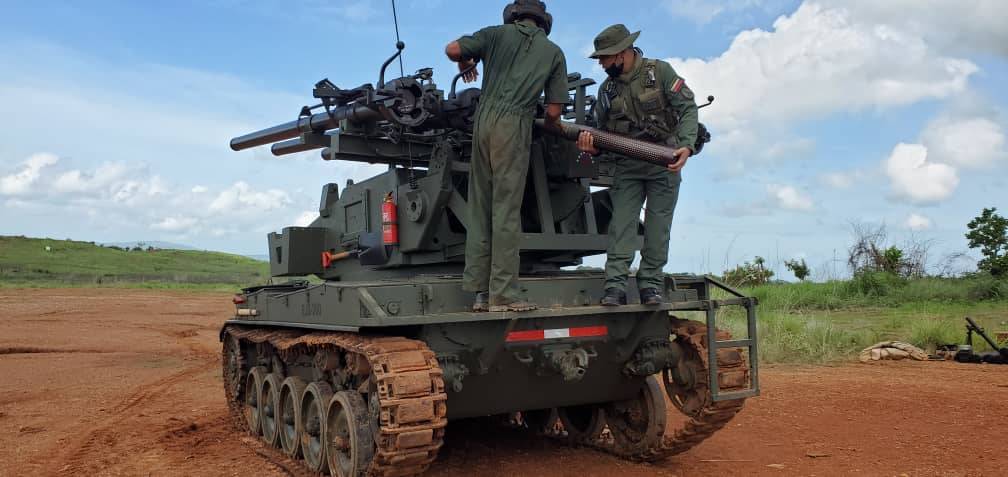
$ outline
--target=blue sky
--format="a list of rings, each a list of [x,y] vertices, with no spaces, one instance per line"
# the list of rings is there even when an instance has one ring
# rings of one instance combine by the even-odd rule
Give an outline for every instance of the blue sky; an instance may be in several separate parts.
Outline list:
[[[642,32],[638,44],[648,56],[669,60],[700,98],[713,93],[718,99],[700,115],[715,137],[706,150],[687,165],[672,235],[668,271],[716,272],[760,254],[787,280],[782,260],[804,257],[820,279],[841,275],[852,222],[885,224],[894,245],[912,239],[932,242],[931,265],[937,269],[946,255],[967,250],[964,225],[985,206],[1008,212],[1006,122],[1008,63],[1008,6],[1002,1],[867,0],[626,1],[615,11],[604,1],[547,1],[555,20],[551,38],[565,50],[569,69],[600,80],[603,73],[586,57],[595,34],[613,21]],[[311,85],[324,76],[345,87],[376,81],[379,64],[395,50],[390,1],[283,2],[222,0],[155,4],[135,2],[6,2],[0,23],[0,233],[101,241],[162,240],[239,253],[264,254],[266,232],[311,219],[323,183],[366,178],[382,167],[321,162],[315,153],[275,159],[265,149],[235,153],[226,146],[230,137],[294,118],[300,106],[309,102]],[[443,55],[443,45],[462,34],[499,22],[503,2],[401,0],[397,4],[406,71],[433,66],[436,81],[447,87],[454,67]]]

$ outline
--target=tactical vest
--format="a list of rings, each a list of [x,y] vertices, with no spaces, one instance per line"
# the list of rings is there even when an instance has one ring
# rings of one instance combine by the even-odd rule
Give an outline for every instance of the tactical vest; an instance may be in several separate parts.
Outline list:
[[[657,59],[644,59],[643,71],[637,79],[641,87],[639,95],[625,94],[621,90],[631,85],[621,85],[618,81],[608,80],[605,93],[610,103],[606,122],[603,126],[606,130],[653,142],[665,142],[674,132],[679,121],[678,116],[670,108],[657,71]]]

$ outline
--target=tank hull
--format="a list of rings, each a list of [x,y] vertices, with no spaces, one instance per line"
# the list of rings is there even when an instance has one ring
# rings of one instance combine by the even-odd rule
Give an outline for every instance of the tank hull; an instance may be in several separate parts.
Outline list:
[[[665,291],[671,302],[655,307],[633,303],[616,308],[594,305],[602,295],[602,280],[598,273],[572,272],[521,280],[524,293],[542,307],[532,312],[469,312],[473,295],[462,291],[459,276],[443,276],[367,282],[332,282],[294,287],[261,288],[246,294],[245,314],[227,322],[232,325],[278,329],[351,332],[371,336],[400,336],[423,341],[449,369],[448,418],[452,419],[554,407],[606,402],[631,398],[646,377],[623,372],[636,350],[649,341],[667,341],[671,333],[669,313],[676,305],[696,301],[699,293],[687,286]],[[587,359],[582,376],[566,377],[555,355],[583,351]]]

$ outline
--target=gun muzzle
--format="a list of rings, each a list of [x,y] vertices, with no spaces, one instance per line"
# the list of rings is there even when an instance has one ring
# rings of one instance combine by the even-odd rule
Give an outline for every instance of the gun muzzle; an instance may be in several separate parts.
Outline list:
[[[318,133],[339,127],[340,121],[346,119],[356,122],[366,122],[375,121],[381,118],[381,113],[364,105],[356,103],[334,108],[328,113],[324,112],[308,116],[301,117],[296,120],[231,139],[230,146],[234,152],[297,137],[303,133]]]
[[[535,125],[546,132],[575,142],[582,131],[586,131],[592,134],[595,147],[602,150],[619,154],[632,158],[662,165],[668,165],[677,162],[673,148],[641,140],[630,138],[591,127],[564,121],[560,121],[561,131],[546,127],[543,119],[535,119]]]

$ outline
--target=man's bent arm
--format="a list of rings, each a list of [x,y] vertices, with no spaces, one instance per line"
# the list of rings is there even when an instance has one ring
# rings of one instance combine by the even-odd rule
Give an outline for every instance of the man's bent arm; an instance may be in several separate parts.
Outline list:
[[[446,45],[445,52],[449,59],[455,62],[463,61],[463,58],[461,46],[458,41],[454,41]]]
[[[563,107],[563,103],[548,103],[546,107],[544,126],[555,131],[561,131],[560,119]]]

